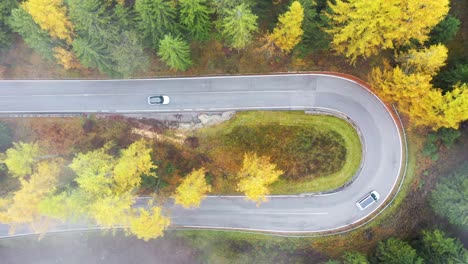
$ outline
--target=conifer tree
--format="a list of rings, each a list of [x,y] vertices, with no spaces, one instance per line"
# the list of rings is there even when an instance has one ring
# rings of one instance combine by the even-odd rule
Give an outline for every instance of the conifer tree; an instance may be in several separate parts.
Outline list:
[[[192,63],[190,56],[190,49],[188,44],[178,36],[174,37],[171,35],[167,35],[160,41],[158,54],[165,63],[171,68],[175,70],[185,71]]]
[[[273,31],[273,33],[267,38],[273,43],[284,52],[287,53],[291,51],[301,40],[302,34],[303,36],[302,24],[304,17],[304,10],[301,5],[298,1],[294,1],[287,12],[279,17],[279,21],[277,27]]]
[[[254,32],[258,30],[257,23],[257,16],[253,14],[250,8],[245,4],[241,4],[230,10],[227,10],[221,19],[220,24],[219,22],[221,34],[229,47],[236,49],[242,49],[249,44],[252,40],[252,36]]]
[[[18,5],[18,1],[16,0],[4,0],[0,1],[0,49],[1,49],[8,46],[11,42],[12,37],[12,33],[11,29],[8,24],[9,18],[13,9],[15,9]]]
[[[194,39],[199,40],[204,40],[208,39],[211,28],[210,13],[206,0],[180,0],[179,2],[181,7],[180,14],[180,19],[182,24]]]
[[[135,9],[137,13],[139,21],[139,29],[143,32],[143,36],[149,46],[158,49],[160,41],[168,34],[177,34],[178,30],[176,20],[176,10],[171,2],[166,0],[136,0],[135,5]]]
[[[11,16],[9,20],[9,24],[13,31],[21,35],[25,43],[36,52],[43,58],[52,61],[54,60],[54,54],[55,56],[54,48],[57,43],[50,36],[47,31],[43,30],[35,23],[30,14],[29,14],[22,8],[17,8],[12,10]]]
[[[416,40],[422,43],[427,40],[431,29],[436,25],[445,17],[448,12],[449,0],[423,0],[419,1],[407,0],[376,0],[372,1],[362,0],[351,0],[347,1],[338,0],[329,3],[331,10],[329,17],[331,20],[332,26],[328,31],[333,37],[332,45],[339,53],[343,54],[349,59],[351,63],[355,63],[356,59],[361,56],[365,58],[378,54],[381,50],[388,49],[393,49],[410,43],[411,40]]]

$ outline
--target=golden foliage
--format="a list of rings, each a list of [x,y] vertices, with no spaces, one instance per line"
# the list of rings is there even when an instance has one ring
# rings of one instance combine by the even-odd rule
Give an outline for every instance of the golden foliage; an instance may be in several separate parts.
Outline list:
[[[396,102],[400,111],[409,116],[412,124],[416,126],[428,126],[435,130],[441,127],[444,127],[457,129],[460,122],[468,119],[468,90],[466,84],[460,85],[456,85],[452,91],[443,94],[441,90],[433,87],[431,83],[432,76],[437,73],[437,70],[444,65],[447,54],[446,48],[440,45],[427,48],[420,51],[412,50],[405,54],[400,55],[400,59],[403,63],[405,70],[398,66],[391,68],[387,63],[382,70],[378,68],[374,68],[370,77],[372,85],[380,96],[388,101]]]
[[[131,190],[139,186],[141,182],[141,175],[153,176],[156,177],[156,174],[151,173],[151,169],[157,168],[152,162],[151,153],[152,151],[147,142],[143,139],[135,142],[126,149],[122,150],[118,161],[113,170],[113,178],[116,184],[116,188],[115,189],[117,193],[123,193]]]
[[[53,161],[43,161],[38,164],[35,173],[31,175],[29,179],[20,178],[21,188],[15,192],[13,197],[9,204],[3,201],[3,207],[7,210],[0,212],[0,221],[11,225],[10,233],[14,233],[15,227],[19,224],[29,224],[34,231],[46,231],[44,230],[37,230],[37,224],[43,220],[39,212],[39,204],[46,196],[52,193],[55,189],[61,169],[62,160],[57,160]]]
[[[445,46],[441,44],[437,44],[421,50],[412,49],[405,53],[399,55],[397,59],[399,61],[403,64],[405,69],[405,73],[420,73],[427,74],[433,77],[439,70],[439,69],[445,65],[448,54],[448,50]]]
[[[82,153],[77,154],[69,166],[78,176],[75,180],[78,184],[80,189],[85,193],[91,196],[101,197],[112,193],[111,184],[112,184],[111,173],[115,163],[114,158],[106,153],[104,149],[99,149],[97,150],[88,152],[84,154]]]
[[[68,70],[69,69],[77,69],[82,68],[82,67],[75,55],[72,51],[69,51],[61,47],[57,47],[53,49],[55,53],[54,56],[57,60],[59,64],[63,65],[64,68]]]
[[[288,53],[300,42],[303,34],[302,24],[304,17],[304,11],[302,5],[298,1],[294,1],[287,12],[281,15],[280,15],[278,24],[271,34],[267,38],[269,43],[273,43],[284,52]]]
[[[120,227],[128,225],[132,208],[134,202],[134,198],[129,194],[122,195],[111,195],[95,200],[93,204],[91,205],[89,214],[92,215],[96,223],[106,228],[111,228]]]
[[[21,4],[24,10],[30,14],[35,22],[43,29],[49,32],[51,36],[56,38],[65,40],[70,45],[72,41],[72,37],[73,26],[68,17],[67,16],[67,10],[63,3],[63,0],[29,0]]]
[[[381,50],[394,48],[409,43],[412,38],[422,43],[427,40],[430,30],[442,20],[448,12],[449,6],[449,0],[422,0],[418,1],[408,0],[351,0],[347,1],[339,0],[335,0],[336,3],[328,2],[333,14],[328,15],[333,26],[328,31],[333,37],[332,44],[335,50],[343,54],[354,64],[358,56],[367,57],[378,54]]]
[[[32,173],[32,169],[36,159],[40,154],[40,149],[38,143],[26,143],[21,142],[17,143],[13,143],[13,148],[8,149],[6,152],[6,156],[3,161],[7,167],[10,173],[15,177],[23,177]]]
[[[181,185],[177,186],[175,197],[175,203],[181,205],[185,208],[195,207],[199,207],[202,200],[205,196],[207,192],[211,191],[211,186],[208,185],[205,179],[206,169],[202,168],[197,170],[193,170],[190,174],[185,177]]]
[[[153,206],[150,211],[139,208],[139,216],[133,216],[130,220],[130,232],[135,235],[140,239],[147,241],[153,239],[163,236],[165,228],[167,228],[170,224],[170,218],[166,217],[161,214],[161,208]]]
[[[277,165],[270,163],[270,157],[259,157],[254,153],[245,153],[242,167],[238,173],[239,182],[237,185],[237,191],[244,192],[248,199],[255,201],[258,205],[267,200],[266,197],[270,192],[268,186],[276,181],[283,172],[283,171],[275,169]]]

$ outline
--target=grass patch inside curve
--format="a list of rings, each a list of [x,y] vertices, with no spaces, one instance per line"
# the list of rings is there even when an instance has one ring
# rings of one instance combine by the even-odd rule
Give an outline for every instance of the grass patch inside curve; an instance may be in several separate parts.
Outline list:
[[[214,193],[235,193],[236,180],[235,175],[242,163],[243,153],[251,151],[261,155],[271,157],[271,161],[286,173],[278,181],[271,186],[272,194],[289,194],[326,191],[340,187],[350,180],[359,168],[362,156],[361,145],[357,132],[350,124],[343,120],[334,116],[305,114],[301,111],[250,111],[238,113],[230,120],[221,124],[196,131],[195,135],[200,141],[200,151],[205,153],[213,161],[209,170],[213,175]]]

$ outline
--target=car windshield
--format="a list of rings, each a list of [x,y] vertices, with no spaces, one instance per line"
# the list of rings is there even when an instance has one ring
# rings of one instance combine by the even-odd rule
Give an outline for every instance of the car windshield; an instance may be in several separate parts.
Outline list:
[[[154,97],[150,97],[150,102],[153,103],[162,103],[163,101],[163,100],[162,96],[152,96]]]

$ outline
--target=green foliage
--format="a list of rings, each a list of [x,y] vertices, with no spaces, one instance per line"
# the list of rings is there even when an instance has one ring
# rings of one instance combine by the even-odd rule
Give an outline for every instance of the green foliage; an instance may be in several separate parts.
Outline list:
[[[245,4],[249,6],[253,6],[254,5],[256,1],[254,0],[211,0],[210,3],[213,9],[217,14],[222,16],[223,15],[228,11],[233,9],[238,6],[242,4]]]
[[[148,68],[149,64],[149,60],[144,51],[141,43],[139,37],[135,31],[123,31],[120,36],[120,41],[114,45],[110,47],[110,54],[114,61],[115,65],[112,70],[118,72],[120,77],[127,78],[132,77],[136,72],[144,70]]]
[[[328,50],[331,42],[331,36],[323,30],[328,27],[328,22],[329,20],[327,16],[322,13],[325,12],[327,6],[326,1],[322,0],[317,1],[305,0],[299,0],[304,9],[304,18],[302,26],[304,33],[302,40],[297,47],[304,55],[311,52],[324,50]]]
[[[168,34],[177,34],[178,30],[176,20],[176,10],[170,1],[160,0],[136,0],[135,5],[135,9],[138,15],[139,23],[139,27],[147,44],[155,49],[158,49],[161,40]]]
[[[13,176],[21,178],[32,173],[33,165],[35,164],[36,160],[40,153],[39,145],[36,143],[26,143],[20,142],[18,143],[13,143],[13,148],[8,149],[6,152],[6,156],[4,162],[8,168],[9,171]]]
[[[448,148],[450,148],[461,135],[461,131],[455,129],[442,127],[436,132],[432,132],[428,134],[425,142],[423,148],[423,152],[422,152],[424,156],[430,156],[434,161],[438,161],[438,152],[439,148],[438,147],[441,142],[444,145]]]
[[[0,152],[2,152],[6,150],[12,143],[12,132],[8,124],[0,121]]]
[[[453,66],[448,68],[448,70],[444,70],[434,77],[433,83],[436,86],[443,89],[445,91],[450,91],[455,84],[459,83],[468,83],[468,63],[458,63]]]
[[[223,38],[228,46],[235,49],[243,49],[251,42],[253,33],[258,30],[257,23],[257,16],[253,14],[251,10],[248,5],[244,4],[240,4],[234,8],[226,11],[219,24],[219,29]]]
[[[468,251],[464,247],[462,243],[457,239],[447,237],[447,235],[442,231],[437,229],[432,231],[423,231],[422,234],[421,249],[420,251],[424,259],[429,262],[435,264],[468,263]]]
[[[143,47],[133,25],[133,13],[128,9],[118,4],[115,10],[115,14],[112,9],[108,9],[98,0],[69,0],[69,16],[74,25],[78,36],[72,43],[73,50],[83,66],[92,68],[96,68],[101,72],[105,73],[111,77],[126,78],[131,77],[136,71],[145,70],[148,66],[148,61],[143,51]]]
[[[133,9],[129,7],[125,7],[124,5],[119,4],[114,7],[114,12],[116,20],[120,23],[119,24],[120,28],[124,30],[134,30],[138,28],[136,17],[136,13]]]
[[[430,34],[430,38],[429,41],[428,41],[430,45],[439,43],[446,44],[450,42],[455,36],[459,29],[460,25],[460,20],[453,16],[449,14],[433,28]]]
[[[111,12],[107,11],[105,7],[100,0],[69,0],[67,1],[69,8],[69,16],[74,26],[76,32],[79,37],[88,39],[89,42],[97,43],[107,45],[118,39],[118,28],[112,17]]]
[[[181,0],[179,1],[181,8],[180,13],[180,17],[181,23],[194,39],[202,41],[203,40],[207,40],[212,27],[210,19],[210,11],[207,5],[207,0]]]
[[[54,61],[54,55],[55,53],[53,49],[56,45],[55,41],[51,38],[47,31],[43,30],[35,23],[30,14],[27,13],[23,8],[17,8],[12,10],[11,16],[9,20],[9,24],[13,31],[19,33],[22,37],[25,43],[42,57],[48,60]]]
[[[179,36],[174,37],[171,35],[167,35],[160,41],[158,54],[161,58],[171,69],[176,70],[185,71],[192,63],[190,56],[190,49],[188,43],[180,38]]]
[[[99,71],[107,74],[110,76],[115,76],[116,74],[113,68],[113,63],[110,56],[109,52],[106,46],[97,42],[92,42],[92,40],[88,38],[76,38],[72,44],[74,52],[82,65],[86,67],[99,69]]]
[[[416,250],[410,246],[407,242],[394,238],[389,238],[388,240],[379,242],[375,255],[379,263],[388,264],[419,264],[424,262],[417,254]]]
[[[11,34],[12,34],[11,30],[8,25],[8,19],[11,15],[11,11],[18,6],[18,1],[16,0],[4,0],[0,1],[0,49],[4,48],[10,45],[12,38]]]
[[[343,260],[343,264],[368,264],[369,262],[366,257],[366,256],[358,252],[352,251],[354,252],[346,252],[344,255]]]
[[[450,223],[464,227],[468,227],[468,167],[466,165],[456,170],[450,175],[443,178],[436,186],[435,190],[432,191],[430,199],[430,204],[436,213],[447,218]]]
[[[442,127],[437,131],[437,135],[445,146],[449,148],[450,148],[461,135],[461,132],[462,131],[449,128]]]

